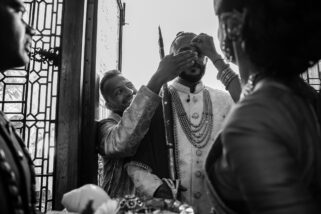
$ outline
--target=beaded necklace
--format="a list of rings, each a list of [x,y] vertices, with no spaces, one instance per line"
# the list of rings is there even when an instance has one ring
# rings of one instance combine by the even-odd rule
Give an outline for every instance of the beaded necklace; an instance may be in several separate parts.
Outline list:
[[[176,112],[181,126],[190,143],[197,148],[202,148],[206,146],[208,142],[212,132],[213,126],[213,117],[212,104],[208,90],[204,88],[203,97],[203,111],[201,121],[197,124],[193,124],[189,119],[185,111],[182,103],[180,99],[178,94],[175,89],[170,88],[170,92],[172,96],[173,102],[173,108]]]

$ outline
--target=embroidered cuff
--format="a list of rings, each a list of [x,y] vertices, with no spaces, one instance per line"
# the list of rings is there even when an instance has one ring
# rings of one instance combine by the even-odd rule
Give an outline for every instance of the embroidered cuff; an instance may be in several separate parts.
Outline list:
[[[130,163],[126,164],[127,173],[133,182],[137,192],[141,195],[149,197],[153,197],[153,196],[155,192],[163,182],[163,181],[154,174],[153,174],[147,170],[146,170],[140,166],[138,166],[134,163]]]
[[[140,87],[139,91],[145,96],[150,97],[153,101],[157,102],[161,102],[161,97],[157,94],[150,90],[148,87],[143,85],[143,86]]]
[[[128,166],[133,166],[138,167],[151,173],[152,172],[152,168],[146,164],[140,162],[134,161],[132,161],[126,164],[125,165],[126,169]]]

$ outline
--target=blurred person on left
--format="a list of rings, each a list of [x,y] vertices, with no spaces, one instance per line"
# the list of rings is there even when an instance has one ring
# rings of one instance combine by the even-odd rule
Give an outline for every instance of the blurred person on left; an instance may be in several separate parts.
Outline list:
[[[23,142],[16,132],[13,126],[7,118],[4,113],[0,111],[0,205],[2,214],[22,213],[27,214],[33,214],[37,212],[35,208],[36,196],[34,189],[35,183],[35,175],[33,167],[33,163]],[[0,0],[0,24],[1,28],[0,37],[0,72],[3,73],[8,69],[23,66],[29,62],[29,54],[31,46],[32,36],[35,32],[22,18],[25,11],[24,3],[20,0]]]
[[[29,62],[29,54],[31,49],[32,35],[34,34],[34,30],[23,20],[23,15],[26,10],[21,0],[0,0],[0,24],[2,27],[2,31],[0,35],[0,48],[1,52],[0,59],[0,68],[1,72],[8,69],[15,67],[20,67],[24,65]]]

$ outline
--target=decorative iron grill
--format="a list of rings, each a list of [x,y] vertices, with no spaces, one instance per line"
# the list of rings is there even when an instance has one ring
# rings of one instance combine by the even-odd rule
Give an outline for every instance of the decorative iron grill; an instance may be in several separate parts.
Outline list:
[[[31,61],[27,67],[23,69],[7,70],[4,75],[0,74],[0,107],[1,111],[5,112],[20,133],[25,143],[29,150],[35,166],[36,178],[37,206],[43,212],[52,208],[53,185],[55,142],[56,109],[57,95],[57,88],[59,72],[59,59],[58,55],[60,44],[63,0],[24,0],[27,11],[25,19],[37,32],[33,39],[32,46],[34,50]]]
[[[321,92],[321,62],[320,62],[313,67],[309,69],[308,70],[306,73],[302,74],[303,79],[318,91]]]

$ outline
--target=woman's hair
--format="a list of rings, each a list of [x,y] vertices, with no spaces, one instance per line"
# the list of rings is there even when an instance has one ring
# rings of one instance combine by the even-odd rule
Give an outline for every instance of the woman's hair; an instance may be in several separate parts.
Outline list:
[[[246,9],[246,13],[245,20],[241,35],[245,45],[245,50],[254,64],[267,75],[281,77],[285,78],[291,76],[300,74],[320,60],[321,56],[321,9],[319,0],[307,0],[303,1],[295,0],[219,0],[221,6],[216,10],[218,14],[229,11]]]

